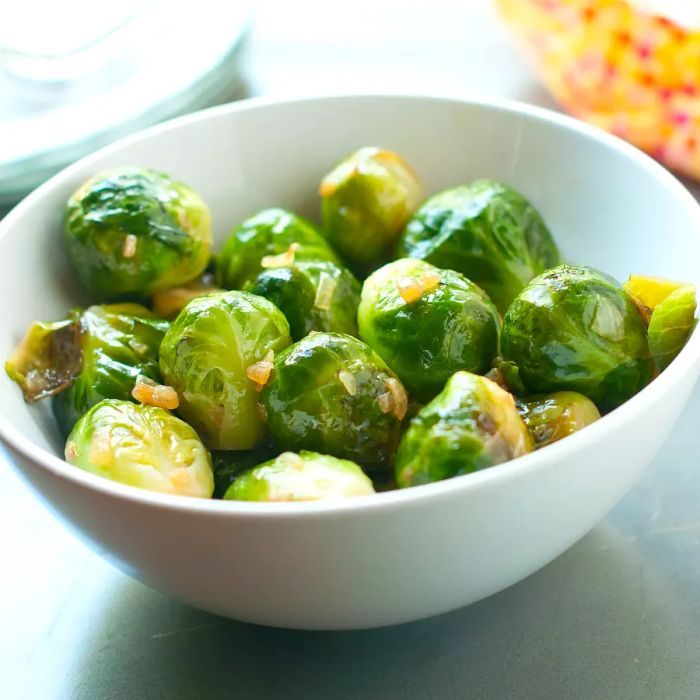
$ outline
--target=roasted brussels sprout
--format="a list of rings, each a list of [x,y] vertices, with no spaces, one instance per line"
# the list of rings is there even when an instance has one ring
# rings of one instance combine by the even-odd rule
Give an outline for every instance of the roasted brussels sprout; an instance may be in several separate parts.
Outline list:
[[[696,299],[695,287],[691,285],[685,285],[672,292],[660,303],[654,309],[649,320],[648,333],[648,339],[650,351],[659,370],[665,369],[684,347],[695,325]]]
[[[289,323],[292,340],[299,340],[313,330],[337,332],[357,335],[357,310],[360,294],[360,284],[349,270],[330,261],[300,261],[289,266],[263,270],[252,284],[246,286],[246,290],[269,299],[283,312]]]
[[[615,408],[643,388],[652,379],[654,364],[649,351],[645,324],[635,304],[612,278],[589,267],[563,265],[546,272],[531,281],[516,298],[504,317],[501,346],[504,359],[515,364],[520,378],[530,393],[572,390],[588,396],[603,412]]]
[[[586,397],[576,392],[568,391],[564,391],[533,397],[517,402],[518,409],[530,433],[536,449],[546,446],[576,432],[600,418],[600,414],[594,403]]]
[[[216,261],[216,281],[219,286],[226,289],[242,289],[248,284],[252,284],[262,270],[288,266],[303,260],[328,261],[340,264],[337,256],[320,233],[310,223],[290,212],[278,208],[264,210],[246,220],[232,232],[223,247]]]
[[[278,452],[269,442],[264,442],[253,450],[233,451],[215,451],[211,452],[214,476],[214,498],[223,498],[228,488],[238,476],[247,470],[277,456]]]
[[[7,365],[8,375],[22,386],[27,401],[54,395],[53,410],[62,434],[67,435],[77,420],[90,408],[106,398],[129,400],[136,380],[140,376],[157,381],[161,379],[158,364],[158,349],[169,324],[165,321],[154,318],[149,310],[137,304],[117,304],[90,307],[85,310],[73,310],[67,320],[51,324],[35,323]]]
[[[104,400],[90,409],[77,423],[67,439],[64,458],[71,464],[91,473],[125,484],[153,491],[206,498],[211,497],[214,485],[210,456],[194,430],[186,423],[163,409],[119,400]]]
[[[187,186],[159,172],[135,168],[120,168],[95,176],[82,185],[68,200],[64,239],[68,257],[83,286],[99,301],[127,296],[145,297],[158,290],[183,284],[197,277],[206,267],[210,254],[211,236],[209,211],[198,195]]]
[[[363,342],[348,335],[333,333],[314,333],[294,344],[276,357],[273,375],[262,394],[271,436],[278,449],[294,451],[309,449],[358,462],[364,466],[387,467],[399,439],[402,420],[406,412],[407,398],[402,384],[380,358]]]
[[[220,450],[240,450],[251,449],[261,442],[265,434],[263,417],[258,406],[259,390],[266,380],[272,367],[272,357],[290,344],[289,327],[283,315],[274,305],[264,298],[243,291],[230,291],[211,294],[192,300],[174,321],[163,339],[160,350],[160,367],[166,383],[175,388],[180,398],[179,414],[195,428],[209,448]]]
[[[460,369],[478,373],[486,373],[497,353],[500,319],[496,308],[483,291],[460,274],[451,270],[441,270],[421,260],[405,258],[390,263],[377,270],[364,282],[358,316],[360,337],[395,371],[410,393],[420,399],[430,399],[438,393],[452,374]]]
[[[648,340],[650,350],[659,371],[665,369],[685,345],[695,325],[696,295],[695,286],[661,278],[632,275],[623,287],[634,300],[648,324]]]
[[[81,371],[69,387],[54,397],[52,407],[61,432],[65,435],[70,431],[75,423],[88,409],[107,398],[126,400],[132,400],[131,392],[139,375],[159,382],[161,378],[158,362],[158,353],[160,344],[169,325],[167,321],[154,318],[146,308],[135,304],[91,306],[83,312],[77,311],[73,314],[80,327],[80,342],[82,353]]]
[[[371,481],[356,464],[350,461],[309,451],[303,450],[299,453],[286,452],[243,473],[234,480],[223,497],[228,500],[263,501],[267,502],[326,500],[373,494],[374,489]]]
[[[354,152],[323,178],[319,191],[322,198],[322,216],[325,235],[342,256],[358,270],[365,271],[387,260],[403,228],[422,200],[422,188],[415,174],[408,164],[394,152],[373,147],[366,147]]]
[[[505,184],[491,180],[478,180],[472,183],[442,192],[429,199],[418,211],[407,226],[399,246],[399,255],[423,259],[439,267],[456,270],[484,289],[502,313],[526,283],[536,275],[558,264],[559,255],[555,244],[539,213],[523,196]]]
[[[490,380],[464,371],[459,371],[450,378],[442,392],[422,409],[412,421],[398,448],[395,469],[397,485],[401,488],[433,482],[472,472],[504,462],[532,451],[531,438],[516,408],[512,395]]]

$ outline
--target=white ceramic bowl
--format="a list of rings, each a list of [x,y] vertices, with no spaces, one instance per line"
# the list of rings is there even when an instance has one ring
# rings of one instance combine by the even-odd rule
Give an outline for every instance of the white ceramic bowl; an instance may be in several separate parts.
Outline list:
[[[162,495],[119,485],[73,468],[61,461],[62,446],[47,409],[25,406],[17,388],[4,376],[0,399],[0,434],[10,457],[26,480],[96,551],[129,574],[185,602],[225,616],[275,626],[323,629],[362,628],[409,621],[457,608],[509,586],[546,564],[580,538],[619,500],[668,435],[693,386],[700,367],[700,335],[696,332],[678,358],[648,388],[599,422],[564,441],[509,463],[439,483],[335,503],[264,504],[209,501]],[[0,355],[6,356],[32,320],[58,318],[80,299],[61,251],[61,219],[65,199],[86,177],[107,166],[130,164],[159,168],[191,184],[211,206],[218,242],[239,221],[263,206],[281,205],[314,217],[319,179],[340,157],[362,145],[375,144],[399,151],[412,163],[431,193],[481,176],[506,180],[529,197],[543,214],[567,258],[599,267],[623,280],[631,270],[700,283],[700,209],[675,178],[631,146],[568,118],[530,107],[423,97],[361,96],[279,102],[251,101],[206,111],[153,128],[76,163],[32,194],[0,223],[0,328]]]

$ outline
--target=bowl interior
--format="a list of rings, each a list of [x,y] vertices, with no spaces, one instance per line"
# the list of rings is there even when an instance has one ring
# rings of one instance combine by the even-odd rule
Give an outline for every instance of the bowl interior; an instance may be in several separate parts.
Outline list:
[[[429,194],[482,176],[504,180],[525,194],[539,208],[567,259],[595,266],[623,281],[630,272],[667,276],[700,284],[700,245],[697,206],[675,179],[640,153],[613,138],[542,110],[432,98],[367,96],[328,98],[276,103],[256,102],[216,109],[149,130],[83,160],[49,181],[0,223],[0,327],[0,356],[7,357],[32,320],[61,318],[69,307],[86,303],[62,254],[61,237],[63,206],[69,194],[89,176],[106,167],[129,164],[157,168],[187,182],[199,192],[211,208],[217,244],[221,244],[232,227],[260,208],[279,205],[318,220],[318,183],[325,172],[344,155],[363,145],[378,145],[398,151],[413,165]],[[26,406],[17,389],[3,373],[0,415],[34,443],[61,455],[62,445],[47,405]]]

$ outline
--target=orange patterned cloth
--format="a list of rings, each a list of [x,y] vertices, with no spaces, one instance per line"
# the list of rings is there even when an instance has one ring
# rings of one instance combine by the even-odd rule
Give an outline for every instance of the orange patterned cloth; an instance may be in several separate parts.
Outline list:
[[[531,55],[546,86],[568,111],[581,118],[628,140],[674,169],[700,179],[700,31],[689,30],[664,17],[649,14],[622,0],[497,0],[501,12]]]

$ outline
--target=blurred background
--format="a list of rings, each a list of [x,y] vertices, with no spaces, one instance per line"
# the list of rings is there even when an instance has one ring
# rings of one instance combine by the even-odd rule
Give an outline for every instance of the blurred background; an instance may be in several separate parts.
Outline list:
[[[520,99],[552,107],[558,106],[631,141],[681,173],[700,177],[700,30],[700,0],[414,0],[355,0],[349,4],[314,0],[247,0],[174,3],[163,0],[124,0],[106,5],[85,0],[23,0],[0,9],[0,207],[7,208],[52,174],[82,155],[136,130],[186,112],[248,96],[279,96],[366,91],[483,95]]]
[[[550,104],[545,91],[532,81],[491,0],[408,2],[397,0],[356,0],[350,4],[300,0],[291,3],[275,0],[223,2],[200,0],[196,3],[173,3],[162,0],[125,0],[113,5],[79,0],[50,3],[45,0],[24,0],[0,11],[0,206],[8,207],[56,171],[86,153],[138,129],[177,115],[246,96],[266,95],[279,96],[355,91],[474,93],[520,98]]]

